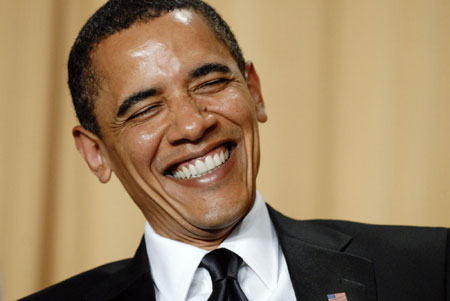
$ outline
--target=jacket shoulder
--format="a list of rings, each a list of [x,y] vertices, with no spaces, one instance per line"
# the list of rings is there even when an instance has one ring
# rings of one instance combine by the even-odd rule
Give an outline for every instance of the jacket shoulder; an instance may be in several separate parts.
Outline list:
[[[20,300],[83,300],[86,295],[95,288],[104,283],[109,281],[112,277],[116,277],[118,274],[125,273],[131,263],[132,259],[127,259],[119,261],[106,264],[74,276],[40,291],[24,298]]]
[[[21,300],[107,300],[154,300],[154,292],[147,253],[143,237],[139,246],[133,258],[119,261],[103,265],[68,279],[43,290],[27,297]]]
[[[304,220],[300,221],[289,218],[269,207],[270,214],[281,243],[287,238],[291,241],[299,241],[314,248],[319,251],[323,250],[328,253],[340,252],[370,262],[373,268],[378,296],[378,300],[406,300],[404,296],[409,296],[415,300],[413,296],[427,296],[434,300],[442,300],[444,295],[450,300],[450,242],[449,228],[381,225],[377,225],[346,221],[334,220]],[[286,248],[282,251],[290,253],[295,251]],[[296,257],[297,253],[289,255]]]
[[[352,236],[352,240],[345,250],[346,253],[369,259],[373,262],[379,291],[379,300],[389,300],[386,290],[391,292],[411,290],[411,288],[421,291],[445,292],[450,301],[450,266],[449,262],[450,252],[450,233],[448,229],[435,227],[394,226],[386,225],[372,225],[352,222],[329,220],[319,220],[310,222],[332,228]]]
[[[349,221],[337,220],[296,220],[285,216],[272,208],[268,206],[273,221],[277,228],[278,232],[292,237],[296,237],[309,243],[321,245],[323,248],[328,246],[321,241],[326,240],[330,241],[338,236],[345,244],[341,251],[367,257],[363,255],[372,254],[377,255],[380,251],[397,253],[399,252],[404,255],[413,254],[425,254],[430,258],[445,258],[448,251],[447,246],[449,242],[449,229],[441,227],[427,227],[384,225],[369,224]]]
[[[379,225],[337,220],[309,220],[308,223],[316,224],[342,232],[352,237],[352,242],[348,247],[348,251],[352,251],[357,252],[358,249],[371,253],[383,251],[388,252],[398,251],[404,255],[421,254],[425,254],[430,258],[445,258],[446,249],[448,241],[449,229],[440,227],[397,226],[393,225]]]

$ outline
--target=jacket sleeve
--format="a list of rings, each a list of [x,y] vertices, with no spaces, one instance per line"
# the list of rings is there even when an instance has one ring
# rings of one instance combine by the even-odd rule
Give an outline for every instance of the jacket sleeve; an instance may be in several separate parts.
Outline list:
[[[446,254],[446,273],[445,277],[446,295],[446,300],[449,301],[450,301],[450,229],[447,229],[447,237]]]

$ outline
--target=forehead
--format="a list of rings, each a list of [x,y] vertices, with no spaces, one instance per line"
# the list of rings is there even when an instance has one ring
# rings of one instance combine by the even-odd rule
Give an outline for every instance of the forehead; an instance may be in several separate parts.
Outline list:
[[[190,10],[183,9],[181,10],[177,10],[166,13],[159,17],[154,18],[147,21],[137,22],[128,28],[110,36],[99,44],[106,46],[112,43],[116,43],[121,40],[126,39],[128,43],[137,42],[143,39],[154,38],[160,38],[169,37],[175,40],[182,38],[187,32],[199,34],[204,39],[215,39],[215,36],[213,32],[202,15]]]
[[[100,79],[100,90],[115,100],[119,100],[128,94],[144,88],[150,84],[156,85],[167,79],[173,80],[184,75],[200,64],[208,62],[220,62],[226,64],[234,61],[227,47],[221,42],[202,16],[189,10],[176,10],[147,22],[134,24],[129,28],[112,35],[98,44],[92,55],[92,61],[95,72]]]
[[[136,23],[129,28],[112,35],[100,43],[94,50],[92,55],[94,68],[103,73],[110,73],[112,68],[129,67],[135,66],[144,63],[141,61],[152,59],[154,63],[161,63],[170,55],[175,56],[180,59],[193,59],[207,55],[212,56],[221,56],[229,54],[229,50],[219,39],[207,23],[203,16],[189,10],[175,10],[164,15],[143,23]]]

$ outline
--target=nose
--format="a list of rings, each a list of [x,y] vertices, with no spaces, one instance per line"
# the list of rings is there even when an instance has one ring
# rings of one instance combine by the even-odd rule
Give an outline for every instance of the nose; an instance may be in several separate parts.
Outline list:
[[[166,133],[167,140],[172,144],[180,143],[185,140],[186,141],[194,142],[199,140],[205,133],[208,129],[213,127],[217,122],[216,116],[206,111],[204,107],[199,107],[193,99],[189,98],[185,99],[177,99],[176,104],[172,106],[172,111],[173,117],[172,122]]]

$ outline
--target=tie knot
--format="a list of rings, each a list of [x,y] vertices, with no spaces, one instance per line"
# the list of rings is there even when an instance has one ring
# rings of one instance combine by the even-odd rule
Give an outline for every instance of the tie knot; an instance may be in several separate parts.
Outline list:
[[[200,267],[206,268],[210,274],[213,282],[224,279],[230,278],[237,279],[238,270],[243,261],[241,257],[233,252],[227,249],[219,248],[205,255],[200,263]]]

